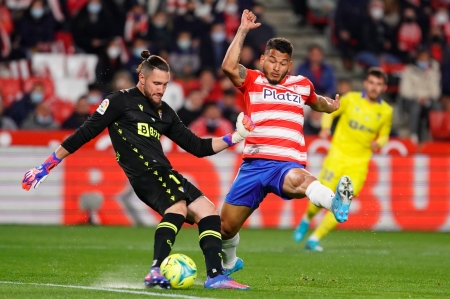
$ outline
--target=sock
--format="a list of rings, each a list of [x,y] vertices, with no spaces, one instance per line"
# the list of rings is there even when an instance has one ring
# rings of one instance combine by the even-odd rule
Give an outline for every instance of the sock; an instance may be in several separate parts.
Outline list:
[[[315,215],[323,208],[319,207],[318,207],[311,202],[309,202],[308,205],[307,210],[303,218],[303,221],[310,223]]]
[[[219,275],[223,274],[222,269],[222,256],[221,252],[222,248],[222,241],[220,232],[221,226],[220,216],[216,215],[213,215],[202,218],[198,224],[199,236],[199,243],[204,255],[207,273],[207,274],[211,279]]]
[[[317,180],[316,180],[309,185],[306,190],[306,195],[313,204],[319,207],[321,207],[325,208],[329,210],[331,209],[331,205],[332,199],[334,196],[334,192],[330,189],[327,187],[323,185]]]
[[[154,247],[154,257],[152,267],[160,267],[162,262],[170,253],[173,245],[175,241],[175,237],[185,220],[185,217],[182,215],[174,213],[166,213],[163,217],[157,227],[155,232]]]
[[[333,213],[329,211],[328,211],[320,224],[314,231],[311,237],[310,238],[311,241],[312,237],[316,238],[313,240],[318,241],[326,235],[338,225],[338,223],[335,218]]]
[[[236,249],[240,239],[239,233],[238,233],[232,238],[227,240],[223,240],[222,242],[223,264],[224,268],[230,269],[231,268],[235,265],[237,258],[236,253]]]

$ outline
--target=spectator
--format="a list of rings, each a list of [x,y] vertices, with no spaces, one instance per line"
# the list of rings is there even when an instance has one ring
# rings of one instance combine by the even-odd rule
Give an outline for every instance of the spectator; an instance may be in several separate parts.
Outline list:
[[[362,35],[360,41],[360,47],[361,51],[357,54],[357,58],[358,62],[363,64],[366,67],[380,66],[381,63],[385,63],[389,64],[394,63],[398,63],[401,61],[388,51],[392,51],[392,44],[391,40],[392,36],[388,26],[383,22],[384,10],[384,3],[380,0],[371,0],[369,8],[369,17],[365,19],[361,25],[362,29]]]
[[[444,5],[440,5],[437,9],[435,13],[431,18],[431,26],[437,26],[441,28],[445,34],[447,43],[449,43],[450,41],[450,20],[447,7]]]
[[[254,50],[251,46],[247,45],[244,45],[242,48],[239,63],[248,69],[257,69],[257,66],[255,62],[255,55]]]
[[[136,36],[141,35],[147,35],[148,31],[148,17],[145,11],[145,8],[139,4],[135,4],[126,14],[126,19],[124,31],[124,38],[127,43],[133,41]]]
[[[173,33],[168,24],[168,18],[166,12],[160,11],[155,14],[149,28],[148,39],[152,44],[155,48],[156,53],[160,53],[162,51],[170,51],[173,44]]]
[[[214,74],[210,69],[205,69],[200,73],[199,80],[199,87],[201,91],[202,95],[205,100],[205,102],[215,102],[219,101],[222,97],[223,90],[222,90],[220,85],[218,81],[215,79]]]
[[[182,108],[177,111],[177,113],[181,120],[187,127],[202,114],[203,108],[203,103],[204,101],[200,91],[201,90],[195,89],[190,90]]]
[[[112,79],[115,73],[120,70],[126,67],[123,62],[125,53],[123,53],[124,49],[122,41],[120,37],[116,37],[108,42],[107,46],[100,54],[98,63],[96,69],[96,78],[98,83],[106,86],[110,85]]]
[[[7,60],[10,54],[12,49],[11,42],[11,35],[13,31],[14,27],[10,11],[9,10],[4,3],[4,0],[0,0],[0,62]]]
[[[252,7],[252,11],[257,17],[257,22],[261,22],[261,26],[256,30],[250,30],[247,35],[246,40],[248,44],[252,46],[255,51],[257,52],[257,56],[263,54],[267,41],[272,38],[276,36],[276,33],[274,27],[268,23],[264,17],[264,13],[265,7],[260,3],[254,3]],[[233,32],[234,37],[235,32]]]
[[[98,84],[92,84],[88,86],[87,100],[90,106],[90,114],[94,113],[95,111],[103,100],[103,93],[100,85]]]
[[[140,36],[136,36],[131,45],[130,53],[130,57],[125,65],[125,69],[132,74],[133,79],[136,84],[137,84],[138,80],[138,74],[136,70],[138,66],[142,61],[141,52],[144,50],[148,50],[150,45],[144,37]],[[152,53],[152,49],[150,49],[151,54]]]
[[[305,135],[318,135],[321,129],[321,121],[322,113],[317,111],[313,110],[307,106],[308,108],[305,109],[305,115],[303,129]]]
[[[219,105],[221,109],[223,118],[227,119],[232,125],[235,130],[235,126],[237,119],[238,116],[241,111],[236,107],[236,92],[234,88],[232,88],[224,90],[223,95],[222,101],[218,102]]]
[[[189,32],[193,39],[198,40],[204,32],[206,26],[204,22],[195,15],[196,7],[196,2],[192,0],[188,0],[186,4],[186,8],[187,10],[185,14],[175,17],[173,21],[173,27],[174,29],[173,36],[177,37],[181,31],[185,31]]]
[[[430,29],[430,33],[428,37],[428,42],[430,49],[430,53],[433,59],[434,59],[440,63],[444,63],[444,59],[447,55],[448,49],[446,49],[446,44],[445,37],[443,33],[441,28],[438,26],[432,26]]]
[[[113,19],[106,6],[102,4],[102,0],[89,0],[85,6],[74,19],[73,24],[73,31],[75,44],[85,52],[88,53],[100,54],[110,39],[114,36],[114,31],[110,28],[114,28]]]
[[[398,39],[398,49],[404,62],[409,62],[416,55],[416,51],[417,47],[421,44],[422,40],[422,32],[420,27],[417,22],[416,17],[415,11],[411,8],[407,8],[403,13],[403,20],[399,27],[397,39]]]
[[[79,98],[76,103],[75,108],[72,114],[61,124],[61,128],[64,129],[76,129],[80,127],[89,117],[90,116],[89,109],[90,109],[89,104],[87,100],[87,96],[85,95]]]
[[[131,88],[135,86],[136,84],[133,79],[130,73],[126,70],[120,70],[116,72],[115,72],[110,85],[110,92],[122,90]]]
[[[344,68],[348,70],[353,68],[354,49],[358,47],[358,42],[361,38],[362,34],[361,29],[361,25],[367,16],[367,9],[369,0],[339,0],[337,4],[335,15],[335,35],[337,39],[337,46],[341,54]]]
[[[44,93],[44,88],[43,83],[37,82],[29,93],[24,95],[21,99],[15,102],[7,109],[6,114],[14,120],[18,127],[20,127],[29,114],[35,109],[36,105],[44,101],[45,98]]]
[[[336,79],[332,67],[323,60],[324,56],[322,48],[318,45],[313,45],[309,47],[308,56],[305,62],[300,65],[297,70],[297,74],[307,77],[313,84],[317,93],[323,95],[333,98],[336,92]]]
[[[337,89],[337,93],[341,96],[342,96],[353,89],[352,86],[351,81],[348,79],[346,78],[342,78],[338,80]]]
[[[393,30],[398,27],[401,17],[401,11],[400,7],[399,0],[384,0],[385,8],[385,14],[383,19],[386,24]]]
[[[222,23],[224,26],[226,38],[228,42],[232,41],[240,24],[241,14],[240,16],[238,1],[236,0],[224,0],[223,10],[217,14],[215,21],[217,23]],[[248,39],[248,34],[247,37]]]
[[[0,95],[0,130],[17,130],[17,126],[13,119],[8,116],[4,115],[5,110],[4,107],[3,100]]]
[[[205,105],[204,110],[201,117],[196,120],[190,124],[189,128],[197,135],[201,137],[208,136],[217,137],[225,135],[228,132],[232,131],[232,126],[230,122],[226,119],[222,117],[221,111],[216,103],[209,103]]]
[[[184,101],[184,91],[182,85],[172,79],[173,76],[171,75],[171,79],[167,85],[166,90],[163,96],[163,101],[164,101],[175,111],[179,110],[183,105]]]
[[[47,130],[58,129],[59,126],[55,123],[53,118],[49,104],[46,102],[42,102],[37,104],[35,110],[29,114],[22,124],[21,128],[28,130]]]
[[[190,77],[194,74],[199,71],[200,67],[200,57],[195,46],[190,33],[187,31],[181,31],[177,37],[177,41],[173,51],[169,55],[169,63],[176,77]]]
[[[221,68],[222,62],[228,48],[229,44],[226,39],[226,35],[224,25],[220,23],[216,23],[211,26],[209,33],[202,38],[200,48],[200,53],[202,69],[208,68],[213,70],[216,75]]]
[[[50,50],[51,44],[54,40],[55,26],[55,22],[52,16],[48,11],[48,9],[42,0],[33,0],[20,22],[19,26],[20,44],[25,53],[34,52],[49,52]]]
[[[429,52],[426,50],[420,50],[417,56],[415,64],[409,64],[405,67],[400,84],[400,96],[405,109],[409,112],[409,116],[410,136],[412,141],[416,143],[424,141],[426,138],[423,128],[423,126],[428,124],[428,112],[439,107],[439,99],[441,94],[441,90],[440,86],[441,76],[438,63],[431,59]]]

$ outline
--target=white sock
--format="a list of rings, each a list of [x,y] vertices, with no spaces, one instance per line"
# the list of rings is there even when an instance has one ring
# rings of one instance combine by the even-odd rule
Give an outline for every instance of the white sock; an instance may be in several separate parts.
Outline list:
[[[311,241],[318,242],[320,240],[315,234],[313,234],[307,239]]]
[[[228,269],[232,268],[235,264],[237,259],[236,253],[236,249],[240,239],[239,234],[239,233],[232,238],[228,240],[222,240],[222,257],[223,267]]]
[[[334,196],[334,192],[330,189],[327,187],[323,185],[317,180],[316,180],[309,185],[306,190],[306,195],[313,204],[319,207],[322,207],[331,210],[331,205],[332,199]]]

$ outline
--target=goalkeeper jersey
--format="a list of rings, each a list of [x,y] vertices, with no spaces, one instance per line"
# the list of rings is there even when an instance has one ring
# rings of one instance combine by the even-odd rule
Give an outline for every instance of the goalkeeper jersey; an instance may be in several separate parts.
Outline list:
[[[371,146],[371,142],[375,140],[380,146],[385,145],[388,141],[391,128],[393,111],[391,106],[381,99],[376,102],[372,102],[366,98],[365,92],[349,92],[340,98],[341,104],[340,109],[331,114],[324,114],[322,118],[322,129],[330,129],[334,118],[340,116],[336,129],[333,136],[330,151],[334,151],[353,158],[365,159],[369,160],[372,154]]]

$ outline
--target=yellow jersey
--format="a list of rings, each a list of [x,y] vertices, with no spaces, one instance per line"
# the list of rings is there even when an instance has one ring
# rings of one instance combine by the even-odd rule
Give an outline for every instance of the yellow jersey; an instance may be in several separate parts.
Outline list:
[[[340,98],[341,105],[339,109],[331,114],[323,114],[322,119],[322,128],[327,129],[331,128],[334,117],[340,116],[337,126],[332,139],[330,151],[354,158],[366,160],[369,160],[372,154],[371,142],[375,140],[381,147],[386,144],[389,138],[392,122],[393,110],[391,106],[381,99],[376,102],[372,102],[366,98],[364,92],[349,92]]]

